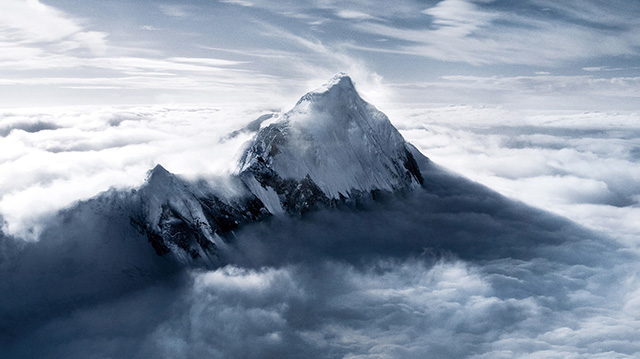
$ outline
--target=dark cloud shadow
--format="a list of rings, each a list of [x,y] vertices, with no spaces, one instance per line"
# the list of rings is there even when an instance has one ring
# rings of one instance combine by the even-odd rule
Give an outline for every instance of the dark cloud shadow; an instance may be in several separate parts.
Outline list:
[[[302,218],[276,217],[264,222],[247,225],[235,233],[238,251],[249,266],[273,265],[289,262],[305,262],[329,259],[355,263],[372,258],[406,258],[426,255],[449,256],[475,262],[505,258],[528,260],[535,258],[545,258],[568,264],[594,264],[593,254],[615,253],[617,247],[605,238],[587,230],[568,220],[506,198],[484,187],[429,164],[431,170],[423,172],[425,179],[425,188],[400,194],[379,194],[376,200],[361,204],[358,209],[346,208],[309,213]],[[607,261],[605,256],[596,263],[603,264]]]
[[[28,242],[6,236],[2,237],[0,271],[1,271],[0,292],[5,293],[0,298],[0,342],[11,342],[53,318],[67,315],[78,308],[110,301],[134,290],[165,280],[179,272],[178,267],[166,259],[157,256],[143,235],[135,231],[130,223],[130,212],[135,204],[123,199],[122,193],[112,190],[107,194],[90,201],[82,202],[63,211],[51,219],[37,242]]]
[[[228,264],[217,268],[186,268],[156,254],[146,239],[130,222],[138,204],[125,191],[112,191],[64,210],[52,219],[39,242],[20,244],[4,236],[0,247],[2,275],[0,305],[0,350],[7,358],[85,358],[89,357],[174,358],[212,357],[217,358],[323,358],[332,357],[471,358],[552,354],[563,358],[580,352],[586,357],[612,352],[633,356],[634,346],[611,345],[609,332],[597,333],[590,328],[608,325],[613,332],[630,326],[624,319],[627,294],[639,289],[630,266],[637,258],[606,239],[564,219],[508,199],[482,186],[442,170],[423,157],[418,159],[425,181],[424,188],[395,194],[376,193],[375,200],[360,201],[357,206],[311,211],[298,218],[277,216],[236,229],[227,249],[221,253]],[[558,347],[564,329],[581,339]],[[588,350],[580,346],[580,340],[591,340]],[[633,341],[632,333],[615,337]]]
[[[16,123],[6,126],[0,127],[0,137],[5,137],[15,130],[21,130],[30,133],[36,133],[41,131],[50,130],[56,130],[61,127],[51,122],[43,121],[38,121],[36,122],[22,122]]]

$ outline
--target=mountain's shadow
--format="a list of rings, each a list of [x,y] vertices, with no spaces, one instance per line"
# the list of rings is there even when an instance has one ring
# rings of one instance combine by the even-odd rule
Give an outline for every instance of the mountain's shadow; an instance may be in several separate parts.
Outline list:
[[[252,266],[277,265],[287,262],[311,262],[331,259],[357,264],[384,258],[406,259],[410,257],[432,259],[446,257],[481,263],[502,258],[525,260],[540,258],[569,265],[607,265],[618,248],[612,241],[566,219],[507,198],[485,187],[450,173],[432,164],[423,163],[424,187],[413,191],[394,193],[381,193],[373,200],[361,203],[355,209],[346,207],[320,210],[297,217],[273,217],[261,222],[249,224],[235,232],[233,261]]]

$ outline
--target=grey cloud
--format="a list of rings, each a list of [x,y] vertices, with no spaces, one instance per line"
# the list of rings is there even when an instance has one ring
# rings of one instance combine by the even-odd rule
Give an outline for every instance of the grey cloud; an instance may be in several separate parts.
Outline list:
[[[21,130],[30,133],[35,133],[40,131],[51,130],[55,130],[61,128],[54,123],[43,121],[38,121],[36,122],[30,122],[14,123],[7,126],[0,127],[0,136],[3,137],[7,136],[11,131],[16,130]]]
[[[637,326],[637,320],[625,318],[618,305],[609,305],[606,298],[584,294],[581,300],[567,298],[566,293],[611,289],[611,282],[594,287],[592,270],[579,266],[558,267],[542,262],[495,261],[481,267],[458,261],[443,260],[425,263],[419,260],[400,262],[382,260],[361,267],[332,261],[314,265],[301,264],[275,268],[246,269],[230,266],[213,271],[192,274],[192,279],[179,288],[154,287],[96,306],[84,307],[65,317],[55,319],[21,341],[20,345],[8,348],[10,357],[28,354],[39,357],[120,356],[133,353],[134,358],[166,357],[183,358],[205,356],[217,358],[307,357],[312,358],[362,356],[416,358],[431,356],[447,358],[521,357],[578,355],[585,358],[595,358],[601,355],[634,356],[640,348],[633,344],[635,333],[628,328]],[[34,340],[39,340],[40,346],[28,346]],[[619,272],[614,279],[625,278]],[[513,287],[522,288],[514,294]]]
[[[638,256],[566,220],[501,197],[486,188],[426,164],[422,158],[426,188],[402,194],[381,196],[354,209],[345,208],[313,212],[299,218],[276,218],[239,229],[225,256],[235,264],[216,269],[187,270],[169,266],[166,260],[156,256],[146,239],[129,224],[128,214],[136,205],[126,199],[125,192],[114,191],[69,209],[52,218],[40,241],[15,248],[7,245],[1,269],[11,280],[0,283],[2,291],[11,295],[0,298],[2,321],[0,347],[7,357],[164,357],[187,358],[204,356],[218,358],[307,357],[311,358],[368,356],[414,358],[430,357],[455,358],[494,356],[577,355],[594,358],[608,352],[633,356],[639,350],[631,343],[634,335],[623,330],[636,322],[624,319],[622,308],[633,308],[631,298],[626,295],[640,288],[632,265]],[[569,326],[572,339],[558,346]],[[604,333],[591,329],[603,323],[608,327]]]

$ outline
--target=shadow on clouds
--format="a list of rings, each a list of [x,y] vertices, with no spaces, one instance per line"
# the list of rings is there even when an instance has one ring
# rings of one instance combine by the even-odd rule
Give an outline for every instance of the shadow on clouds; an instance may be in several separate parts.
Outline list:
[[[357,208],[343,208],[313,212],[299,218],[277,217],[242,227],[222,254],[230,264],[217,268],[182,268],[156,255],[144,236],[129,223],[134,206],[122,192],[112,191],[59,213],[50,223],[38,242],[22,243],[7,237],[2,238],[1,291],[0,349],[7,358],[101,358],[105,357],[162,358],[290,358],[365,357],[388,358],[510,358],[523,356],[592,357],[611,354],[620,358],[637,356],[640,346],[635,344],[640,326],[640,305],[633,294],[640,290],[632,264],[635,256],[571,222],[502,197],[483,187],[424,163],[426,188],[395,195],[383,194]]]

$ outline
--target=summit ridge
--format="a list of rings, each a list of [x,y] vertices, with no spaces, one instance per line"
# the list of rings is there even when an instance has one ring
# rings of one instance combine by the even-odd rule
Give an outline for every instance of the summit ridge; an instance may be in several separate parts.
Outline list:
[[[278,121],[262,129],[247,149],[240,162],[240,172],[246,177],[253,177],[265,187],[271,186],[260,179],[264,173],[272,172],[282,178],[300,181],[307,179],[313,182],[328,199],[346,198],[376,190],[393,191],[414,187],[422,182],[419,171],[415,170],[415,161],[403,137],[391,123],[386,115],[360,97],[350,77],[341,72],[324,85],[322,90],[309,92],[298,101],[294,108],[282,115]]]

